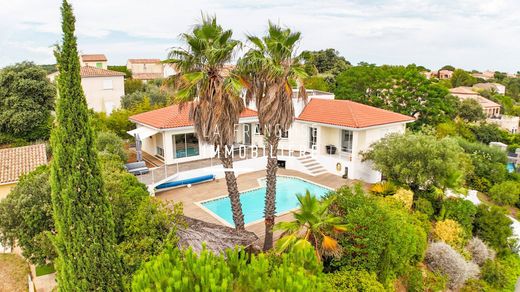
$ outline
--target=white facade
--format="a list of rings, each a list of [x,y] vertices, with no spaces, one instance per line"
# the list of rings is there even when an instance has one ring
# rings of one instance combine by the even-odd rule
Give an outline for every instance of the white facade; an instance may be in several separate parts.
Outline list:
[[[120,107],[121,102],[121,98],[124,94],[124,76],[97,76],[95,77],[82,77],[81,82],[88,106],[97,112],[104,112],[109,114],[114,110]]]
[[[513,134],[519,133],[519,126],[520,118],[516,116],[507,116],[503,115],[496,118],[491,118],[487,119],[488,122],[493,123],[497,125],[501,128]]]

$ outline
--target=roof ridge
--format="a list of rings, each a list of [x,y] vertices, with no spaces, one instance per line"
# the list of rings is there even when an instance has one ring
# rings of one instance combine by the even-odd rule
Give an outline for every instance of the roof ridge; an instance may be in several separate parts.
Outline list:
[[[351,108],[349,103],[346,104],[348,104],[347,108],[350,113],[351,116],[354,121],[354,124],[357,129],[359,126],[358,120],[357,119],[352,110],[352,108]],[[345,101],[349,101],[351,100],[347,100]]]

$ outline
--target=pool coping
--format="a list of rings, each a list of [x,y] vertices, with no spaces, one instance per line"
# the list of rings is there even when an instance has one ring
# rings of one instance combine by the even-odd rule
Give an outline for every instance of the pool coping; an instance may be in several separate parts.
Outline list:
[[[234,226],[204,206],[203,204],[207,202],[218,200],[224,198],[229,197],[229,195],[223,195],[212,198],[192,203],[200,208],[213,217],[218,221],[228,227],[235,228]],[[330,187],[315,182],[301,177],[288,175],[276,175],[279,177],[284,177],[298,179],[318,186],[326,189],[330,191],[334,191],[334,189]],[[261,180],[266,179],[265,175],[264,177],[258,178],[257,177],[257,181],[259,186],[238,192],[240,193],[244,193],[260,189],[264,186],[261,185]],[[295,211],[299,209],[299,207],[281,212],[275,214],[275,217],[279,217]],[[262,218],[249,223],[243,225],[246,227],[262,222],[266,219]]]

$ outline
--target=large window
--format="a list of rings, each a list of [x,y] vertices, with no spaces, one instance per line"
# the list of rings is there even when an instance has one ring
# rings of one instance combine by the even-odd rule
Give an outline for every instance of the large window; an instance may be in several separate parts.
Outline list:
[[[344,152],[352,153],[353,137],[353,132],[348,130],[342,130],[341,149]]]
[[[195,156],[199,155],[199,144],[198,139],[194,133],[189,133],[185,134],[180,134],[172,136],[174,152],[174,158],[181,158]]]

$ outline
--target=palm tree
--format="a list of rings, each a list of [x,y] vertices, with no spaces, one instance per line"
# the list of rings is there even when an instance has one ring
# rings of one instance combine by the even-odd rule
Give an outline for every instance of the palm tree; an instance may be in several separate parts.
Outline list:
[[[226,154],[225,148],[234,144],[234,127],[238,122],[240,114],[244,109],[244,103],[240,96],[241,84],[234,74],[225,69],[225,65],[230,62],[236,49],[242,45],[239,41],[232,39],[232,31],[223,29],[217,22],[215,17],[203,16],[202,23],[196,25],[190,33],[182,34],[181,37],[188,49],[176,48],[169,53],[170,62],[176,64],[180,72],[178,82],[179,89],[176,94],[175,100],[182,106],[189,102],[190,108],[190,117],[194,122],[195,131],[201,141],[214,145],[225,169],[233,169],[233,157]],[[236,230],[244,230],[244,218],[235,175],[233,171],[224,171]]]
[[[300,33],[285,29],[270,22],[267,35],[262,38],[249,35],[248,39],[253,46],[239,62],[238,66],[243,82],[247,87],[246,102],[255,102],[259,117],[260,131],[264,136],[268,149],[266,173],[266,191],[264,215],[265,221],[265,233],[264,250],[270,249],[273,244],[273,228],[275,220],[276,181],[278,144],[282,133],[290,128],[294,119],[294,109],[292,101],[292,91],[291,80],[297,80],[299,87],[298,97],[306,101],[307,95],[302,80],[306,75],[299,56],[296,56],[295,51],[300,39]]]
[[[277,243],[276,250],[282,252],[291,249],[297,249],[305,246],[309,244],[313,246],[316,252],[317,259],[321,259],[321,255],[337,255],[341,253],[341,248],[336,239],[329,235],[336,234],[346,231],[346,226],[342,224],[342,219],[329,212],[329,207],[334,199],[328,199],[324,201],[320,201],[307,190],[305,195],[297,194],[300,205],[300,210],[292,213],[296,220],[291,222],[281,222],[276,224],[275,229],[283,231],[281,238]]]

